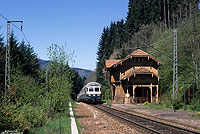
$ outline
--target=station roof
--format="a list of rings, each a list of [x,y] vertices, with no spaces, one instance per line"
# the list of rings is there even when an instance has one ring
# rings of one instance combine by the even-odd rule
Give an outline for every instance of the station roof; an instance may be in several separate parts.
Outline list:
[[[121,61],[122,60],[106,60],[105,63],[105,67],[108,68],[109,68]]]
[[[105,63],[105,68],[110,68],[114,66],[116,66],[122,63],[130,58],[135,57],[147,57],[152,59],[158,63],[161,64],[161,62],[152,56],[140,49],[136,49],[138,50],[134,51],[126,57],[124,59],[120,60],[106,60]]]

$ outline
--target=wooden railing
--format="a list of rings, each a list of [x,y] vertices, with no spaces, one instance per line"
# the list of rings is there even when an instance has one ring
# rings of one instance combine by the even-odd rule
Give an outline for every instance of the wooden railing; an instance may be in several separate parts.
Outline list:
[[[155,73],[153,74],[158,74],[158,70],[152,67],[140,66],[135,66],[137,67],[133,67],[120,74],[120,79],[124,77],[125,76],[126,76],[131,73],[132,73],[137,69],[144,68],[150,70],[148,71]]]

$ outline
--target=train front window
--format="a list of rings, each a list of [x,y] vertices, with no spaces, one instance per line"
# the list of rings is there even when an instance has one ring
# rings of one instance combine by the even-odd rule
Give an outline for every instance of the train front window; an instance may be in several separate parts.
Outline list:
[[[95,88],[95,92],[99,92],[99,88]]]
[[[93,88],[91,86],[89,89],[89,92],[93,92]]]

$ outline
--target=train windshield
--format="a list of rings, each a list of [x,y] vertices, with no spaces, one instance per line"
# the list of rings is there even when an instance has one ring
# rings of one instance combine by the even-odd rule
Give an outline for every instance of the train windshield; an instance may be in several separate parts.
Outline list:
[[[89,87],[89,92],[93,92],[93,87]]]
[[[97,86],[95,89],[95,92],[99,92],[99,88]]]

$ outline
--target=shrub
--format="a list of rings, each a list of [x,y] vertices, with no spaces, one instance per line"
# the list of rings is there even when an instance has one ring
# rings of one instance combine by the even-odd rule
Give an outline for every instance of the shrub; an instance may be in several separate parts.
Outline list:
[[[188,107],[188,109],[195,111],[200,111],[200,104],[197,103],[193,105],[188,106],[190,107],[186,106]]]
[[[176,110],[180,109],[183,105],[182,99],[178,97],[179,98],[175,98],[173,102],[172,100],[172,106],[174,110]]]

